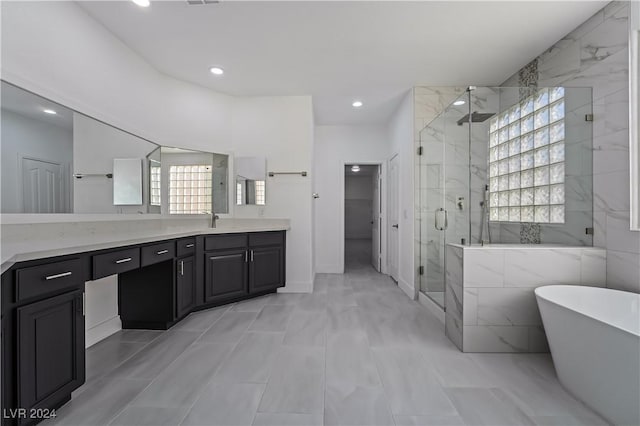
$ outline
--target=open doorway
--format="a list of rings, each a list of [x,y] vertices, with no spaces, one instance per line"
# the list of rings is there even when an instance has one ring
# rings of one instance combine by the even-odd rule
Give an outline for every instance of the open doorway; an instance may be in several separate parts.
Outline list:
[[[376,272],[381,272],[382,266],[382,206],[380,165],[369,165],[347,164],[344,171],[344,180],[345,184],[344,193],[344,237],[345,271],[350,271],[373,268]]]

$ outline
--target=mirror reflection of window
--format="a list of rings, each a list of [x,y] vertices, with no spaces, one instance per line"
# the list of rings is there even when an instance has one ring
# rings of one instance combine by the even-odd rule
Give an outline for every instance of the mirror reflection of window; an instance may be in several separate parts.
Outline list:
[[[214,212],[218,214],[228,213],[229,194],[228,175],[228,155],[163,146],[161,150],[161,196],[162,204],[161,209],[163,214],[201,214]]]
[[[266,181],[262,180],[254,180],[246,179],[238,175],[236,185],[236,205],[265,205],[266,193]]]
[[[263,181],[255,181],[255,204],[260,205],[265,205],[265,191],[266,183],[263,179]]]
[[[212,165],[181,165],[179,166],[171,166],[169,172],[169,214],[200,214],[211,211],[212,201]]]
[[[161,167],[160,163],[155,161],[151,160],[150,165],[150,205],[155,206],[161,206]]]
[[[266,159],[263,157],[238,157],[235,159],[236,177],[236,205],[266,205]]]
[[[237,183],[236,184],[236,203],[237,205],[241,205],[245,204],[244,201],[244,188],[243,181],[239,179]]]

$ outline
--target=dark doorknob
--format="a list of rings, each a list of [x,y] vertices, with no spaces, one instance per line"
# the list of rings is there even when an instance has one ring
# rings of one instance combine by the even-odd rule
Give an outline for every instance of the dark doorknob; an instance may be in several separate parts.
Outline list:
[[[392,227],[398,229],[398,224],[394,224],[393,226],[392,224]]]

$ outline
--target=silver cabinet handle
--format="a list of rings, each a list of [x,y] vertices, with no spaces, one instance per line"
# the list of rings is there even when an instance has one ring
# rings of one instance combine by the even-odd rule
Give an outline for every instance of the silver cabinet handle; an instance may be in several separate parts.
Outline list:
[[[120,264],[129,262],[133,259],[129,257],[130,258],[126,258],[115,261],[116,264]]]
[[[245,263],[249,262],[248,261],[248,252],[249,251],[245,250],[245,257],[244,255],[245,259]]]
[[[184,261],[181,261],[180,264],[180,270],[181,276],[184,276]]]
[[[50,280],[64,277],[72,275],[72,272],[68,271],[68,272],[47,276],[45,278],[46,280]]]
[[[251,250],[251,254],[250,259],[252,263],[254,260],[254,250]]]
[[[160,250],[162,251],[158,251],[157,254],[158,255],[160,255],[165,254],[169,252],[169,250]]]
[[[194,245],[192,242],[191,244],[187,244],[185,247],[185,248],[189,248],[194,247]]]

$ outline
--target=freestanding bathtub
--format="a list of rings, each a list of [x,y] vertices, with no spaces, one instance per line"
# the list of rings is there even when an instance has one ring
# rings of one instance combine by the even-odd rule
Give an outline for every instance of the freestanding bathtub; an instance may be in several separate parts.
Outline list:
[[[557,373],[560,381],[566,389],[615,425],[640,425],[640,294],[631,293],[609,289],[578,286],[552,285],[536,288],[535,293]]]

